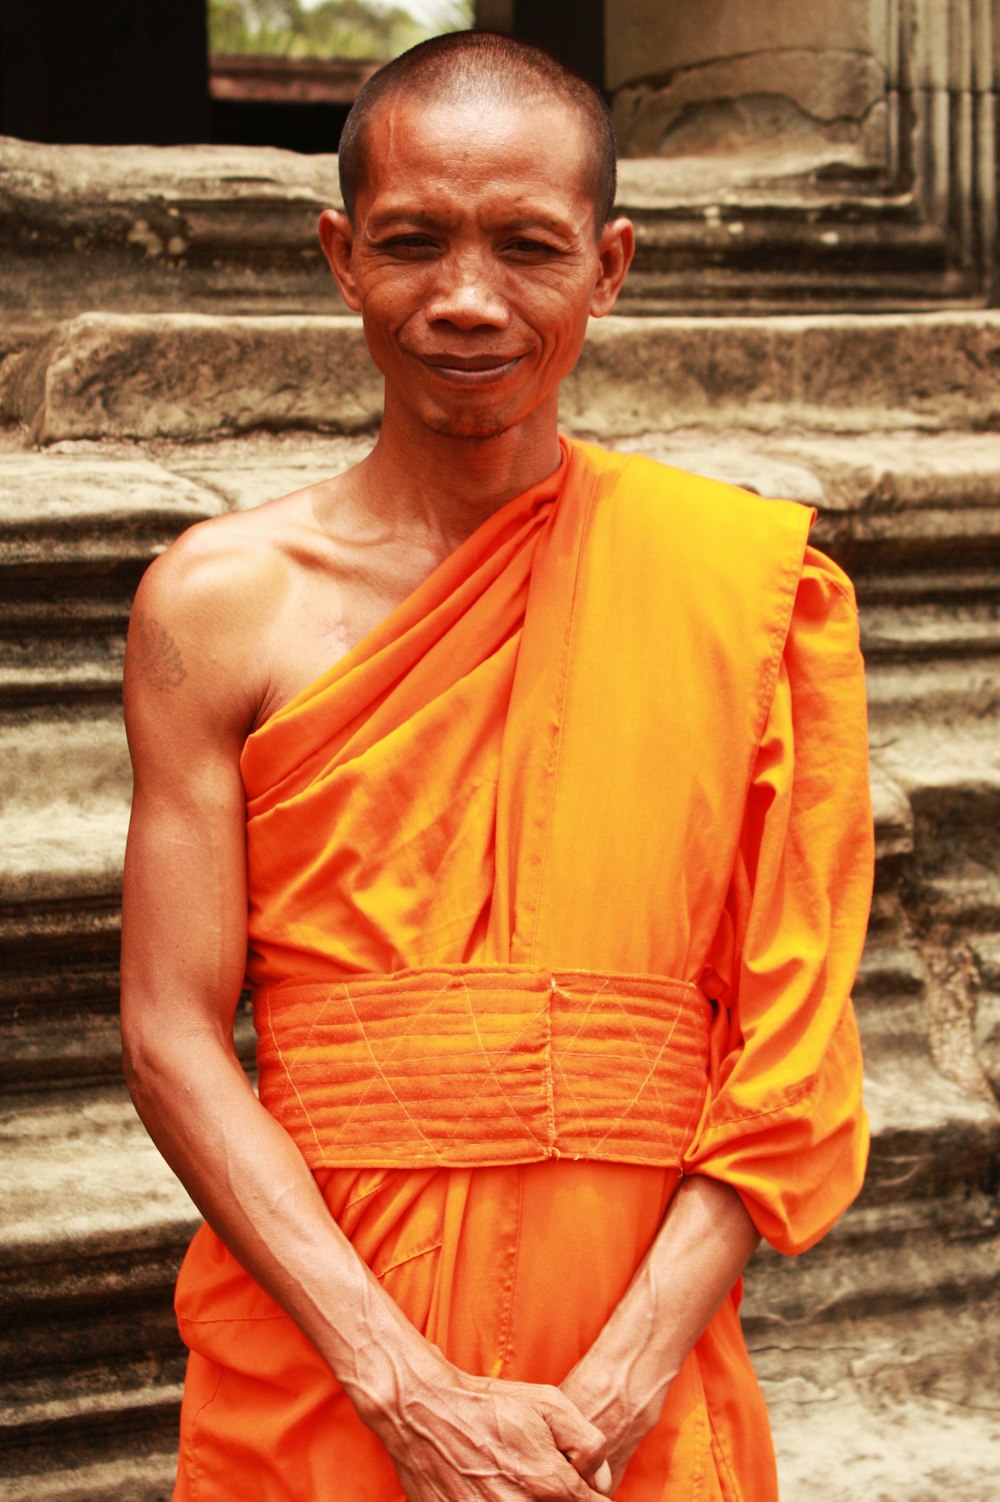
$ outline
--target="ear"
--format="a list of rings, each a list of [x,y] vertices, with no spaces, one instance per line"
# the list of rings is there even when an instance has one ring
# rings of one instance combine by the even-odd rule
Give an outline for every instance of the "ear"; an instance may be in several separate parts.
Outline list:
[[[352,267],[352,251],[354,232],[348,216],[340,210],[327,209],[321,214],[318,227],[321,246],[344,301],[349,308],[356,312],[360,310],[360,300],[357,293]]]
[[[601,230],[597,245],[600,268],[600,273],[594,290],[590,311],[593,317],[603,317],[612,310],[633,257],[635,248],[635,237],[633,225],[629,219],[622,217],[607,222]]]

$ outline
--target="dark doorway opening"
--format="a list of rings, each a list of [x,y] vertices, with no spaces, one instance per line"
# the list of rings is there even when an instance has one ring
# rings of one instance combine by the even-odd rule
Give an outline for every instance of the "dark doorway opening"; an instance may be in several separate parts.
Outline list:
[[[303,86],[304,61],[246,58],[251,72],[234,81],[229,58],[210,58],[206,0],[0,0],[0,133],[41,142],[162,145],[200,143],[279,146],[305,153],[335,151],[351,102],[374,63],[323,61]],[[600,89],[604,72],[603,0],[506,0],[500,7],[505,31],[554,53]],[[490,26],[490,7],[482,6],[483,20]]]

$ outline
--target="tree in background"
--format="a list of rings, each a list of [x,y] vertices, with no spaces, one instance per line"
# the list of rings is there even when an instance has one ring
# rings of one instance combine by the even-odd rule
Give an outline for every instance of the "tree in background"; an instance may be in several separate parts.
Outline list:
[[[258,54],[271,56],[361,58],[386,61],[427,37],[472,26],[472,0],[438,0],[432,22],[417,21],[402,5],[383,6],[366,0],[327,0],[313,9],[305,9],[299,0],[209,0],[209,44],[211,52],[224,55]]]

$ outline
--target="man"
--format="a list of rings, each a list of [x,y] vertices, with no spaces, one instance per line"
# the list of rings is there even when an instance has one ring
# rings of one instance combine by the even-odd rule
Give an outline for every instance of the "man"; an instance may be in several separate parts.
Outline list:
[[[178,1321],[190,1347],[176,1499],[517,1502],[527,1499],[770,1499],[777,1495],[767,1421],[738,1326],[739,1275],[761,1232],[786,1252],[816,1241],[858,1190],[866,1149],[857,1040],[848,995],[865,928],[871,863],[861,672],[850,584],[806,543],[809,512],[558,437],[558,385],[578,358],[588,319],[611,311],[633,252],[631,224],[613,216],[613,139],[600,99],[546,57],[500,37],[468,33],[424,44],[376,75],[358,100],[341,147],[345,212],[325,212],[320,237],[335,278],[385,379],[384,423],[372,455],[346,474],[188,532],[144,577],[130,630],[125,697],[136,784],[124,887],[123,1024],[128,1075],[139,1112],[206,1217],[178,1281]],[[230,1028],[245,971],[255,994],[260,1101],[235,1060]]]

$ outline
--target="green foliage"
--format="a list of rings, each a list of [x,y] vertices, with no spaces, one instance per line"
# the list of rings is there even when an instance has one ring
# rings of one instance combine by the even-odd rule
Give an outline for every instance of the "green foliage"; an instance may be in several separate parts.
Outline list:
[[[402,5],[379,5],[376,0],[328,0],[309,11],[297,0],[209,0],[209,43],[211,52],[229,55],[254,54],[273,56],[363,58],[388,60],[426,37],[472,26],[472,0],[438,0],[432,24],[419,23]]]

